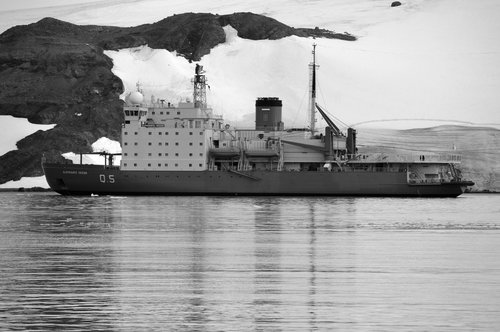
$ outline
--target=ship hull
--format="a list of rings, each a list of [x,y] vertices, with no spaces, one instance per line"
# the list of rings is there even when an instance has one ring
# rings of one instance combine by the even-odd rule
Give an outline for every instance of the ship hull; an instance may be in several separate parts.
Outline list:
[[[318,195],[341,196],[381,196],[456,197],[463,193],[470,182],[439,183],[416,185],[408,185],[406,173],[398,172],[350,172],[306,171],[302,172],[284,171],[249,171],[245,172],[225,171],[122,171],[117,168],[108,168],[96,165],[44,164],[43,167],[48,184],[55,191],[64,195],[88,195],[92,194],[107,195]]]

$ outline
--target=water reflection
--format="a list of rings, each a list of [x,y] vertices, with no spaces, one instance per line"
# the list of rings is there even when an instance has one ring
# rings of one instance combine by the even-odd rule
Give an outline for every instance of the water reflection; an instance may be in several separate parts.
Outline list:
[[[281,224],[280,207],[276,197],[263,200],[258,199],[255,203],[256,208],[254,212],[255,226],[255,265],[254,270],[255,276],[254,285],[255,291],[253,303],[253,307],[255,311],[254,320],[256,329],[260,330],[274,326],[281,326],[280,322],[283,318],[280,312],[282,308],[280,287],[282,283],[281,279],[282,275],[281,258]]]
[[[308,307],[310,316],[309,323],[309,330],[316,330],[317,328],[316,299],[316,236],[315,213],[314,204],[311,202],[309,202],[308,206],[309,220],[310,218],[309,233],[310,238],[309,245],[309,257],[310,261],[309,270],[310,275],[309,278],[309,296]]]
[[[495,314],[500,306],[497,294],[500,290],[500,265],[498,258],[499,224],[496,220],[498,207],[496,200],[434,200],[345,198],[213,197],[64,197],[56,195],[5,196],[0,199],[0,274],[0,330],[53,330],[156,331],[325,330],[430,330],[434,329],[456,331],[465,326],[492,331],[500,322]],[[416,201],[423,211],[440,211],[432,214],[414,213]]]
[[[84,326],[91,330],[108,329],[113,312],[112,305],[115,300],[113,292],[113,281],[108,278],[113,268],[112,261],[113,251],[106,243],[111,236],[107,223],[113,223],[111,215],[103,212],[74,215],[74,207],[57,204],[59,196],[47,197],[41,201],[28,199],[23,201],[25,209],[20,213],[12,211],[8,220],[4,220],[2,227],[8,236],[3,235],[2,266],[2,300],[0,306],[9,313],[2,322],[11,329],[50,330],[62,329],[66,330],[79,329]],[[46,205],[54,206],[51,214],[47,214]]]
[[[204,291],[205,287],[205,278],[207,271],[205,264],[205,260],[206,250],[205,246],[206,226],[203,205],[196,208],[192,209],[188,216],[187,220],[181,220],[179,221],[187,224],[190,230],[190,252],[189,256],[192,260],[189,262],[190,268],[187,277],[191,293],[188,299],[189,306],[186,312],[185,322],[189,322],[190,325],[202,327],[206,326],[208,320],[205,309],[207,305],[205,299],[206,296]]]

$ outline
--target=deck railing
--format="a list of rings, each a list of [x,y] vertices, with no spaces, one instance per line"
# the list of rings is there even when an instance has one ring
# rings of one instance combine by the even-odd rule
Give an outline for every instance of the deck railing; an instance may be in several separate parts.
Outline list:
[[[436,162],[461,163],[461,155],[455,154],[418,154],[404,155],[396,154],[398,155],[378,154],[358,154],[356,155],[352,155],[350,159],[357,162],[371,162],[369,163],[378,162],[423,162],[421,163],[430,162]]]

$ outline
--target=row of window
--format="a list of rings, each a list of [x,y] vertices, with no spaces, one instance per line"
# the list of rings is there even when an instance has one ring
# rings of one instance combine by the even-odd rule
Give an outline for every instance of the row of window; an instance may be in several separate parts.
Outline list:
[[[168,167],[170,165],[167,163],[163,163],[164,167]],[[158,162],[157,167],[162,167],[162,164]],[[176,163],[175,162],[174,167],[179,167],[178,163]],[[127,163],[123,163],[124,167],[127,167],[128,164]],[[147,164],[148,167],[152,167],[152,164],[150,163]],[[191,164],[188,164],[188,167],[193,167],[193,164],[189,163]],[[199,167],[203,167],[203,164],[199,163],[198,166]],[[133,166],[136,167],[138,166],[137,163],[134,163]]]
[[[170,115],[170,112],[168,111],[166,112],[160,111],[160,115],[164,115],[165,112],[167,114],[165,115]],[[179,111],[177,111],[176,114],[179,115],[182,113]],[[152,111],[152,115],[155,115],[155,111]]]
[[[162,146],[163,144],[163,142],[158,142],[158,146]],[[124,146],[128,146],[128,142],[123,142]],[[139,145],[138,142],[134,142],[134,146],[138,146]],[[165,146],[169,146],[169,142],[165,142],[164,145]],[[175,146],[179,146],[179,142],[175,142],[174,144]],[[152,146],[152,142],[148,142],[148,146]],[[189,146],[193,146],[193,142],[189,142]],[[199,142],[199,146],[203,146],[203,142]]]
[[[125,110],[125,115],[128,116],[144,116],[148,113],[146,111],[132,110]]]
[[[169,155],[169,153],[158,153],[158,156],[161,157],[163,156],[168,157]],[[193,153],[189,153],[188,155],[189,157],[193,157]],[[140,155],[138,153],[134,153],[134,156],[137,157]],[[179,157],[179,153],[175,153],[175,156],[178,157]],[[199,153],[199,156],[202,157],[203,157],[203,153]],[[148,153],[148,156],[151,157],[152,155],[152,153]],[[124,153],[124,156],[128,156],[128,153]]]
[[[189,132],[189,135],[193,136],[193,132]],[[124,135],[128,135],[128,132],[124,132]],[[138,132],[134,132],[134,135],[138,135]],[[148,135],[152,135],[152,132],[148,132]],[[158,132],[158,135],[162,135],[162,132]],[[165,132],[165,135],[169,135],[169,132]],[[179,132],[175,132],[175,135],[179,135]],[[200,132],[200,135],[203,135],[203,132]]]
[[[141,111],[140,114],[138,110],[125,110],[125,115],[128,116],[142,116],[147,114],[147,112],[145,111]],[[177,111],[176,114],[179,115],[182,113],[179,111]],[[162,111],[161,110],[160,115],[164,115],[164,112]],[[170,115],[170,112],[168,111],[167,110],[166,115]],[[152,114],[155,115],[155,113],[153,110]]]

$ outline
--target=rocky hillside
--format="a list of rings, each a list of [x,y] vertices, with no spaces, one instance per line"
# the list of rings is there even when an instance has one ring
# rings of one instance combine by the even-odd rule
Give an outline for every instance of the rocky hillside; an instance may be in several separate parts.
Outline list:
[[[223,15],[186,13],[169,17],[156,23],[126,28],[106,26],[80,26],[50,18],[29,25],[13,27],[0,35],[0,114],[26,118],[35,124],[58,124],[51,130],[37,132],[17,142],[18,150],[11,151],[0,157],[0,184],[27,176],[39,176],[43,174],[40,163],[43,154],[52,159],[61,159],[61,152],[88,152],[92,143],[102,136],[118,140],[122,119],[120,95],[123,91],[122,81],[111,73],[112,62],[102,51],[134,47],[147,44],[152,48],[159,48],[175,51],[190,60],[195,61],[209,53],[212,48],[226,40],[223,26],[230,25],[238,31],[238,36],[248,39],[277,39],[292,35],[355,40],[350,34],[338,34],[319,28],[293,28],[270,18],[250,13],[239,13]]]

